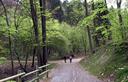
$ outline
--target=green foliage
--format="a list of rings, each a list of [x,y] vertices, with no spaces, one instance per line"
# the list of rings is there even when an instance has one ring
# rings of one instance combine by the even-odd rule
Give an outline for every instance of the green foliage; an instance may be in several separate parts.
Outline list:
[[[112,78],[111,76],[112,75],[116,78],[113,78],[113,79],[117,80],[114,82],[127,82],[127,78],[128,74],[127,76],[128,72],[127,74],[128,70],[127,66],[128,60],[127,62],[126,57],[123,56],[124,52],[123,53],[121,52],[117,52],[117,49],[119,49],[117,45],[115,48],[115,45],[111,44],[108,45],[103,47],[102,47],[99,49],[98,50],[95,54],[88,57],[88,59],[86,59],[81,62],[83,66],[87,69],[92,73],[100,77],[104,78],[108,77]],[[127,54],[126,52],[125,55]],[[96,67],[95,69],[93,68]]]
[[[64,34],[62,25],[60,24],[59,23],[57,20],[51,20],[47,21],[47,45],[50,50],[54,50],[53,51],[52,55],[56,56],[55,55],[54,53],[58,54],[57,53],[60,55],[66,55],[64,54],[68,53],[69,48],[68,50],[69,42],[67,38],[66,38]]]
[[[60,58],[71,53],[77,53],[84,52],[89,49],[89,44],[86,27],[89,26],[90,29],[93,46],[95,49],[96,53],[88,57],[88,59],[87,59],[82,62],[86,67],[88,69],[93,73],[97,75],[104,76],[108,76],[112,73],[113,74],[115,73],[117,80],[117,82],[127,82],[128,66],[127,68],[128,58],[128,49],[127,45],[128,45],[127,39],[128,35],[128,10],[126,9],[121,9],[120,15],[121,13],[123,20],[123,22],[121,26],[119,22],[119,17],[118,10],[113,8],[107,9],[104,4],[103,0],[95,0],[94,5],[94,10],[91,10],[90,4],[87,6],[90,12],[89,11],[89,16],[85,17],[85,13],[83,3],[81,0],[73,0],[69,2],[67,1],[61,4],[59,0],[52,0],[50,1],[52,2],[47,5],[52,7],[50,9],[48,8],[45,15],[47,18],[46,24],[47,36],[47,45],[46,45],[49,51],[49,55],[52,59],[59,58]],[[23,59],[25,59],[26,55],[32,56],[33,54],[32,50],[38,44],[36,44],[34,31],[33,24],[30,14],[30,6],[29,1],[25,0],[24,0],[20,2],[22,3],[18,9],[17,11],[15,7],[9,8],[7,8],[7,12],[9,24],[9,27],[6,23],[6,17],[1,12],[0,19],[0,63],[4,63],[7,59],[3,57],[6,57],[10,59],[9,53],[9,43],[8,39],[10,35],[11,38],[11,47],[14,55],[14,50],[18,52],[18,54],[17,55]],[[98,38],[97,39],[102,46],[102,41],[110,42],[111,40],[113,45],[108,45],[101,47],[97,49],[95,45],[96,42],[95,38]],[[38,20],[39,42],[41,49],[43,45],[42,42],[41,21],[39,20]],[[37,11],[38,19],[39,19],[41,13],[40,10],[39,2],[35,1],[35,7]],[[61,20],[59,21],[55,20],[54,18]],[[110,36],[111,37],[113,38],[109,40]],[[62,14],[64,18],[62,20]],[[122,34],[124,37],[126,38],[122,38]],[[63,20],[64,22],[60,21]],[[15,57],[13,58],[16,58],[16,54]],[[63,9],[63,14],[62,12]]]
[[[75,25],[74,26],[78,24],[80,20],[82,20],[84,17],[84,10],[83,3],[79,0],[72,0],[71,2],[67,2],[65,1],[62,5],[64,12],[64,21],[71,25]]]
[[[2,41],[0,39],[0,57],[5,56],[6,56],[7,52],[7,49],[3,47]]]
[[[67,43],[69,43],[67,38],[59,33],[51,33],[52,36],[49,36],[48,39],[48,46],[50,49],[57,50],[61,56],[61,54],[65,54],[65,52],[68,52],[68,48],[67,50],[69,44]]]
[[[87,43],[82,42],[87,40],[85,40],[86,38],[85,31],[82,29],[77,28],[73,28],[69,34],[70,35],[69,39],[71,43],[72,52],[76,53],[83,52],[84,52],[84,48],[86,45],[85,44]]]
[[[128,77],[127,79],[128,75],[128,67],[126,65],[125,67],[119,68],[116,70],[117,74],[117,78],[119,78],[115,81],[118,82],[128,82]]]
[[[87,57],[86,59],[81,62],[84,67],[86,68],[92,73],[100,77],[103,75],[100,75],[105,73],[101,72],[105,69],[103,68],[107,65],[106,61],[107,63],[112,56],[113,52],[112,53],[113,49],[111,47],[103,46],[105,47],[100,47],[96,53],[92,55]]]
[[[120,27],[119,22],[117,11],[118,10],[111,9],[111,10],[108,15],[109,18],[111,23],[111,29],[110,29],[112,33],[112,38],[113,42],[117,42],[122,41],[121,32],[121,27],[120,29],[119,25]]]
[[[4,64],[7,60],[5,57],[0,57],[0,64]]]
[[[128,51],[128,46],[127,48],[128,42],[122,42],[115,45],[116,46],[115,51],[115,53],[119,54],[118,55],[122,54],[120,55],[124,56],[124,57],[127,61],[128,57],[128,53],[127,55]]]
[[[70,53],[74,53],[72,52],[76,53],[84,51],[84,46],[83,39],[86,39],[84,38],[85,34],[84,36],[84,31],[81,29],[76,27],[72,27],[72,28],[68,25],[66,23],[58,24],[60,23],[56,20],[50,20],[48,21],[47,22],[47,44],[48,48],[52,50],[52,52],[51,56],[54,55],[54,57],[60,56],[61,57],[65,56],[63,55],[68,55]]]
[[[89,26],[91,33],[91,38],[93,39],[92,43],[94,44],[91,44],[95,47],[98,43],[98,47],[100,45],[102,45],[106,42],[104,41],[111,37],[110,23],[107,13],[108,15],[108,11],[104,5],[102,1],[102,4],[99,0],[99,2],[96,2],[94,5],[94,10],[91,10],[91,14],[83,19],[83,20],[80,21],[78,25],[83,28],[87,28],[85,27]],[[87,46],[89,43],[88,41]],[[87,38],[88,40],[88,37]]]

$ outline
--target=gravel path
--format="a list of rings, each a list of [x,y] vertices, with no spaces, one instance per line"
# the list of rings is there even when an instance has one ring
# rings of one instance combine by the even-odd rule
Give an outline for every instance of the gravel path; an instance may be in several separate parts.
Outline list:
[[[56,68],[52,70],[51,71],[50,76],[49,74],[50,80],[49,82],[104,82],[100,80],[94,76],[90,74],[81,67],[78,62],[82,59],[75,59],[74,58],[73,63],[63,63],[63,61],[56,62],[58,63],[58,64]]]

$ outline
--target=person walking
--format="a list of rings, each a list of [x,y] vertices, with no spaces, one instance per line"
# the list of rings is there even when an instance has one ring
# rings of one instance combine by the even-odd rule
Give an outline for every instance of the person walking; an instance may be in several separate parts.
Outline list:
[[[64,56],[64,62],[66,63],[67,58],[68,57]]]
[[[70,54],[69,59],[71,64],[72,62],[72,58],[73,58]]]

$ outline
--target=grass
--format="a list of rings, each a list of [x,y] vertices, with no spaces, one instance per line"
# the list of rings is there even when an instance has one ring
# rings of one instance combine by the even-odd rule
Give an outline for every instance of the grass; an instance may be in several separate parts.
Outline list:
[[[122,54],[116,54],[115,51],[114,47],[110,45],[109,46],[105,46],[99,49],[98,50],[96,53],[88,57],[80,62],[83,67],[87,70],[91,72],[93,74],[101,78],[109,77],[112,74],[116,75],[115,76],[116,82],[128,82],[128,80],[124,78],[126,78],[128,75],[127,71],[128,73],[127,65],[128,67],[128,61],[126,60],[126,56],[125,58]],[[119,68],[123,69],[122,71],[118,69],[121,69]],[[124,79],[126,80],[122,81]]]
[[[91,72],[91,73],[95,75],[100,76],[101,72],[102,69],[103,71],[104,67],[105,65],[106,67],[106,63],[111,57],[111,52],[110,54],[111,50],[110,48],[100,48],[102,49],[98,49],[100,50],[91,56],[87,57],[88,58],[82,61],[81,62],[82,66],[84,66],[84,68],[85,68]]]
[[[49,67],[48,68],[48,69],[52,69],[56,67],[56,64],[55,63],[51,63]]]
[[[15,81],[6,81],[9,82],[17,82]]]

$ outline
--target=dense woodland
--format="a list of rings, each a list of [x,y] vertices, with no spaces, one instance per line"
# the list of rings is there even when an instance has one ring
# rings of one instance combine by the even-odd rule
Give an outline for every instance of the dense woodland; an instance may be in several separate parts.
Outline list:
[[[11,62],[10,67],[11,71],[11,75],[15,74],[15,63],[17,60],[19,66],[24,72],[28,72],[27,67],[35,67],[35,65],[41,66],[46,64],[48,60],[52,60],[61,59],[65,56],[73,54],[77,57],[82,56],[88,56],[82,63],[82,64],[90,69],[95,67],[99,65],[98,70],[89,70],[93,73],[100,76],[102,78],[111,77],[109,76],[114,76],[114,82],[128,82],[128,39],[127,41],[128,35],[128,1],[126,0],[124,5],[124,0],[115,0],[116,7],[112,5],[108,7],[109,3],[107,2],[110,0],[70,0],[72,1],[64,0],[63,1],[57,0],[0,0],[0,65],[6,64],[7,61]],[[33,61],[30,65],[28,61]],[[98,61],[102,62],[95,63],[94,62]],[[98,64],[103,62],[103,65]],[[94,64],[91,65],[91,61]],[[99,59],[102,57],[100,61]]]

